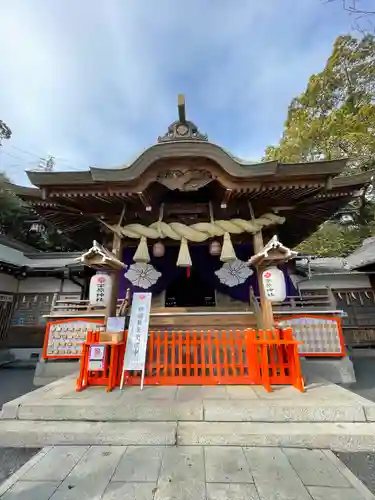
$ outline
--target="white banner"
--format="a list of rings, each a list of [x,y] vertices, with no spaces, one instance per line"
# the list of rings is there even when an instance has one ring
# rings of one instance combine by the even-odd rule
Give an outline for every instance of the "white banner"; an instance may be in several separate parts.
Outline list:
[[[132,300],[132,305],[126,348],[123,367],[123,374],[124,376],[124,371],[142,371],[142,382],[143,380],[148,338],[149,321],[152,293],[134,293]],[[122,378],[121,387],[123,383],[123,377]]]

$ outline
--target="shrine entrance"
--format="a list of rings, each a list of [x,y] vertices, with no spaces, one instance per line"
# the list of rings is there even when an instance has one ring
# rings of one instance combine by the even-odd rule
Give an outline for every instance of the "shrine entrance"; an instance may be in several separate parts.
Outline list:
[[[212,307],[216,305],[215,294],[215,289],[200,278],[199,271],[193,267],[183,272],[166,290],[165,307]]]

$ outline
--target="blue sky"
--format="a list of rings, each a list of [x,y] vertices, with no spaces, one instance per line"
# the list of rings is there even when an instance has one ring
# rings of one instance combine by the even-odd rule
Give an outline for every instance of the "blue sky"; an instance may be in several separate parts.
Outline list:
[[[340,1],[328,4],[321,0],[190,0],[186,2],[166,0],[0,0],[0,116],[13,130],[12,140],[4,141],[0,157],[0,170],[5,170],[14,182],[28,184],[24,170],[37,167],[40,158],[50,154],[56,156],[56,170],[84,169],[91,165],[109,167],[127,164],[158,138],[177,117],[177,93],[185,93],[188,115],[209,138],[238,156],[251,160],[260,159],[267,145],[278,142],[290,100],[304,89],[310,75],[322,69],[337,35],[350,31],[353,20],[342,10]]]

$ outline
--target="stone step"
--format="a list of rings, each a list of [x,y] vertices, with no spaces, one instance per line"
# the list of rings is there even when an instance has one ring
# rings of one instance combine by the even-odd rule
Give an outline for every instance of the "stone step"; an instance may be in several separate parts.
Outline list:
[[[51,445],[184,445],[226,446],[287,447],[330,449],[337,451],[358,451],[375,452],[375,423],[297,423],[201,422],[120,422],[24,421],[12,420],[0,422],[0,446],[13,447],[41,447]]]
[[[219,422],[360,422],[375,422],[375,404],[363,400],[362,404],[350,400],[322,401],[317,401],[313,398],[300,401],[274,400],[270,401],[252,400],[203,400],[198,398],[190,400],[146,400],[135,397],[131,401],[121,400],[114,393],[103,397],[75,399],[41,399],[37,401],[24,398],[4,404],[1,416],[1,420],[14,419],[29,421],[85,421],[102,422],[157,421],[161,422],[196,421]]]
[[[308,448],[329,449],[340,451],[375,451],[375,423],[338,423],[334,422],[316,423],[263,423],[235,422],[182,422],[178,424],[177,441],[179,445],[195,445],[258,446],[304,447]]]

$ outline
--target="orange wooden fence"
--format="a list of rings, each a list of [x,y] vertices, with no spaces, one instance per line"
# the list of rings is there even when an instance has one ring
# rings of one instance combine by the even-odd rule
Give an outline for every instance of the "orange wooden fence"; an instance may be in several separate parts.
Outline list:
[[[267,390],[271,392],[271,385],[278,384],[292,385],[303,392],[304,388],[298,352],[298,342],[292,337],[292,328],[281,330],[269,330],[265,331],[248,329],[244,330],[216,331],[164,331],[151,332],[149,334],[144,383],[150,385],[177,385],[262,384]],[[126,373],[125,384],[135,385],[140,383],[140,373]]]

